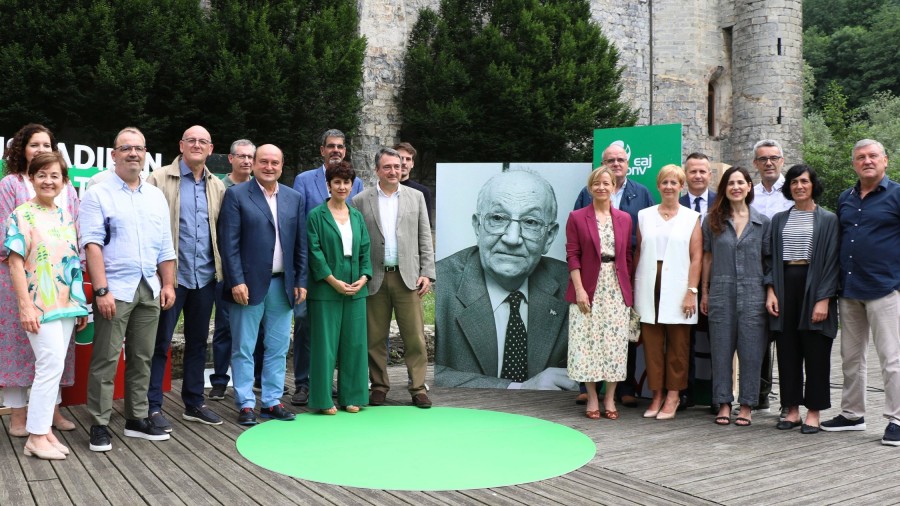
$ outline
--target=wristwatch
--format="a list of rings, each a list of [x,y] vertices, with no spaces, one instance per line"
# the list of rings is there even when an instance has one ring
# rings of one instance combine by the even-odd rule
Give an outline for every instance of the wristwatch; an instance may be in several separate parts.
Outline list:
[[[110,292],[109,291],[108,287],[103,287],[99,288],[95,288],[94,291],[94,296],[97,297],[101,297],[106,295]]]
[[[698,288],[694,287],[688,287],[688,290],[694,294],[698,294]]]

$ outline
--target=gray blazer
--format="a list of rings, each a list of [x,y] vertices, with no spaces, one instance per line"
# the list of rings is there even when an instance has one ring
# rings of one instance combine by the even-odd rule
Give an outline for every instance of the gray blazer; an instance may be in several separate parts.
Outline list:
[[[417,279],[423,276],[435,281],[434,252],[428,211],[423,194],[412,188],[401,185],[399,193],[399,204],[397,226],[398,258],[399,271],[406,287],[411,290],[416,289]],[[354,199],[354,205],[363,215],[371,240],[370,255],[373,273],[373,278],[368,282],[369,296],[377,293],[384,279],[384,250],[385,240],[380,217],[377,187],[370,187],[359,193]]]
[[[498,348],[495,323],[477,246],[462,250],[438,262],[437,298],[435,319],[436,329],[435,384],[441,386],[459,386],[479,388],[506,388],[512,381],[498,377]],[[531,378],[549,367],[566,367],[568,327],[568,305],[564,299],[569,274],[566,263],[549,257],[543,257],[529,278],[528,340],[527,377]]]
[[[807,274],[804,299],[800,319],[800,330],[816,331],[832,339],[836,337],[838,325],[837,300],[839,269],[838,264],[839,234],[839,222],[835,214],[817,206],[814,215],[812,255]],[[772,286],[779,301],[784,301],[784,270],[783,255],[784,249],[783,232],[791,210],[786,210],[774,215],[771,222],[772,266],[771,275],[765,282]],[[828,316],[823,322],[813,323],[811,317],[814,305],[822,299],[829,299]],[[774,332],[782,332],[782,318],[769,315],[770,330]]]

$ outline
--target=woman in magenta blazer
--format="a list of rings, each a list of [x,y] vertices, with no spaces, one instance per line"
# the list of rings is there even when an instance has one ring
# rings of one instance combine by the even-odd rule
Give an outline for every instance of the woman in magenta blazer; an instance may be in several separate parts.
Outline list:
[[[631,239],[632,220],[628,214],[613,208],[611,201],[614,188],[614,176],[608,168],[600,167],[588,177],[587,187],[593,198],[592,205],[570,213],[566,228],[566,250],[570,278],[565,299],[570,303],[569,320],[568,373],[572,380],[586,383],[588,397],[586,416],[593,419],[604,417],[613,420],[619,418],[614,399],[615,385],[626,377],[629,308],[633,303],[631,276],[633,270],[631,250]],[[607,382],[602,413],[599,406],[596,383],[602,381]]]

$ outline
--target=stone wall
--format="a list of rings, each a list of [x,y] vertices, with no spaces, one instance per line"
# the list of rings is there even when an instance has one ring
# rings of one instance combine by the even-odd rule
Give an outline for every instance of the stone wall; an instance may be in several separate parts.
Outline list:
[[[750,166],[752,144],[763,138],[774,138],[783,143],[788,164],[799,162],[802,142],[802,31],[801,0],[591,0],[591,16],[619,50],[624,97],[639,113],[638,125],[682,123],[684,134],[684,155],[696,150],[707,153],[716,162]],[[439,8],[439,0],[359,0],[360,33],[368,38],[362,94],[364,103],[359,133],[352,141],[352,160],[358,171],[371,181],[374,155],[379,147],[396,143],[402,121],[397,106],[406,41],[422,7]],[[715,115],[711,131],[708,119],[711,109]]]

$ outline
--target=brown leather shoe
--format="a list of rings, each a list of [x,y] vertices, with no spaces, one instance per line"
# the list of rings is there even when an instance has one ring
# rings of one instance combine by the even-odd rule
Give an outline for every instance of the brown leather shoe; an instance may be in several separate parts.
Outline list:
[[[432,402],[425,393],[419,393],[412,397],[412,404],[417,407],[425,409],[432,407]]]
[[[372,390],[370,394],[369,401],[369,405],[374,406],[380,406],[384,404],[386,400],[386,392],[378,390]]]

